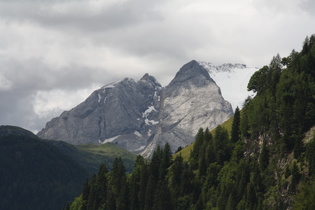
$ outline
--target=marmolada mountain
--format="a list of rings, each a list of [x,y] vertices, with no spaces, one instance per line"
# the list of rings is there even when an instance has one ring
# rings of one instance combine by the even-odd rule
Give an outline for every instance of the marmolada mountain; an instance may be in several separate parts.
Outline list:
[[[178,72],[173,80],[166,87],[162,87],[158,81],[152,76],[146,74],[138,81],[128,78],[121,81],[107,85],[95,91],[83,102],[69,111],[66,111],[46,124],[46,127],[39,132],[38,136],[42,138],[54,140],[61,140],[73,144],[82,144],[91,143],[95,144],[111,142],[118,146],[135,153],[139,153],[148,158],[158,145],[162,146],[167,142],[169,143],[173,152],[179,147],[184,147],[194,141],[194,137],[200,127],[207,127],[211,130],[232,116],[233,112],[231,104],[223,98],[219,87],[209,75],[209,73],[202,63],[191,61],[183,66]]]

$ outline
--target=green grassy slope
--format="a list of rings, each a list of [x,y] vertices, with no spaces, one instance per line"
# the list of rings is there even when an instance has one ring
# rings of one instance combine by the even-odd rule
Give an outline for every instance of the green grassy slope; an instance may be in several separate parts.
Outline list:
[[[116,158],[120,157],[123,161],[127,172],[131,172],[133,170],[133,166],[136,155],[115,145],[110,143],[105,143],[107,144],[93,144],[77,145],[75,146],[77,149],[85,154],[84,158],[85,160],[83,161],[90,163],[97,163],[97,171],[99,166],[99,165],[104,162],[107,166],[110,169],[115,158]]]
[[[135,157],[136,155],[115,145],[110,143],[105,143],[107,144],[92,144],[78,145],[74,146],[80,150],[88,152],[99,155],[103,155],[111,157],[120,157],[124,159],[131,159],[129,160],[135,159]]]
[[[97,144],[76,145],[72,145],[62,141],[44,140],[48,143],[56,147],[64,154],[68,156],[74,160],[82,167],[87,171],[90,176],[98,172],[100,164],[105,163],[110,170],[112,164],[116,157],[121,157],[124,162],[125,167],[127,172],[131,172],[133,169],[134,162],[136,155],[116,146],[113,144],[103,144],[105,145]]]

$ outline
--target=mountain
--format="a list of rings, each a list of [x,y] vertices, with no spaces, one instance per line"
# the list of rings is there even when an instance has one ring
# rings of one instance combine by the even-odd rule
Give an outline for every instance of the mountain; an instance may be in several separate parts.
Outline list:
[[[154,137],[153,140],[142,153],[145,156],[149,156],[158,145],[164,145],[167,141],[173,150],[190,144],[193,140],[199,128],[205,125],[211,129],[228,119],[233,113],[230,103],[224,100],[221,94],[220,89],[209,75],[205,68],[203,68],[197,61],[191,61],[183,66],[176,75],[169,85],[164,88],[162,93],[161,100],[160,122],[157,127],[157,132]]]
[[[121,147],[134,152],[141,151],[146,145],[149,138],[155,133],[159,118],[160,102],[161,86],[154,77],[146,74],[137,82],[132,79],[127,78],[121,81],[107,85],[98,90],[94,91],[85,101],[69,111],[63,112],[60,117],[55,118],[48,122],[45,128],[37,134],[44,139],[62,140],[72,144],[81,144],[92,143],[96,144],[113,142]]]
[[[32,210],[41,209],[60,209],[69,201],[80,194],[84,181],[88,176],[85,170],[76,162],[66,155],[61,152],[55,147],[40,139],[30,132],[21,128],[10,126],[0,126],[0,209],[14,210],[17,209],[28,209]]]
[[[179,147],[183,147],[191,143],[200,126],[205,125],[211,129],[229,118],[233,113],[231,105],[222,97],[220,89],[210,76],[207,70],[196,61],[191,61],[182,67],[168,86],[162,87],[153,76],[146,74],[138,81],[128,78],[118,82],[107,85],[98,90],[94,91],[87,99],[76,107],[68,111],[63,112],[60,116],[51,120],[37,135],[45,139],[60,140],[73,144],[81,144],[92,143],[94,144],[111,142],[123,148],[136,153],[141,153],[146,156],[150,156],[155,148],[159,145],[163,145],[168,141],[173,152]]]

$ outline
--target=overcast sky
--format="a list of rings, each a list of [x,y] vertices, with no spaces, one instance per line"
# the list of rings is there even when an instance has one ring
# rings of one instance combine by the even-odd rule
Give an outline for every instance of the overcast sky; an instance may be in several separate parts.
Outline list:
[[[181,66],[193,59],[211,62],[216,65],[227,63],[243,63],[251,67],[261,67],[269,63],[273,56],[279,53],[282,57],[288,56],[293,49],[300,51],[304,38],[314,33],[315,21],[315,1],[309,0],[157,0],[0,0],[0,125],[8,124],[20,126],[37,132],[53,117],[59,116],[63,110],[68,110],[80,103],[94,90],[106,84],[128,77],[138,80],[147,72],[155,77],[163,85],[167,85]]]

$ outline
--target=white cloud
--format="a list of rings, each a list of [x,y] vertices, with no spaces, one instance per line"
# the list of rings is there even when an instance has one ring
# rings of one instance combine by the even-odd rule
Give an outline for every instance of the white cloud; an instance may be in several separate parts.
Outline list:
[[[38,91],[34,97],[34,111],[36,115],[40,118],[45,118],[52,115],[51,114],[51,113],[56,114],[60,114],[62,110],[69,110],[77,105],[83,101],[95,90],[99,88],[100,88],[100,86],[92,83],[91,87],[84,89],[75,90],[67,91],[60,89],[55,89],[48,91]]]

